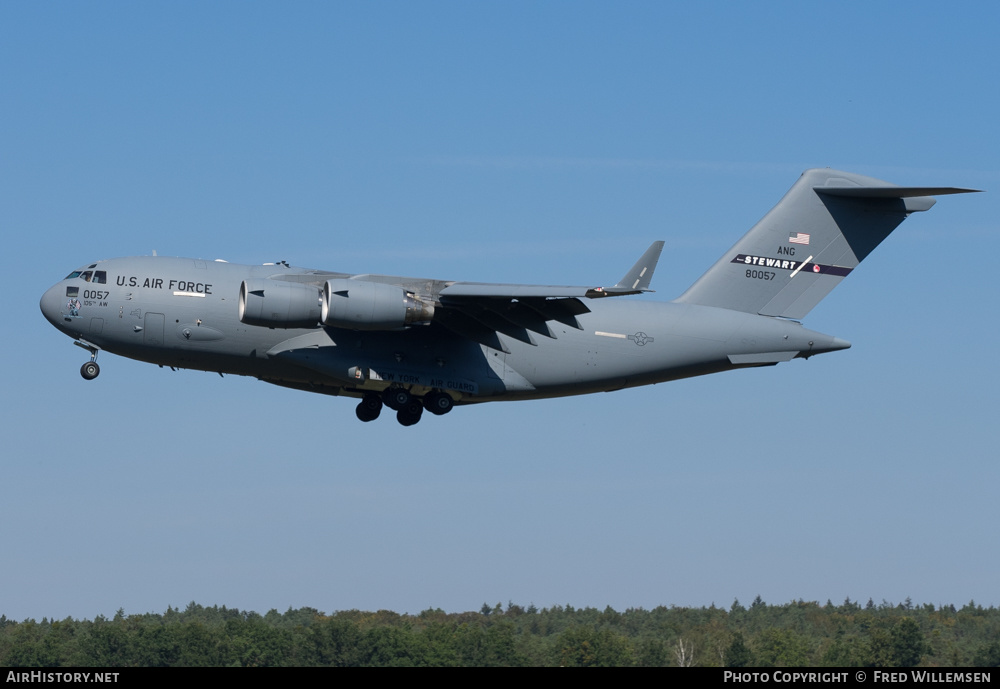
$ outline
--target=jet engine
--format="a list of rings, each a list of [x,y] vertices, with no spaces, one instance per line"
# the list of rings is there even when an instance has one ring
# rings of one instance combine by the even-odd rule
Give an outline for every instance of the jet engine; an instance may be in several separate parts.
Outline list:
[[[330,279],[324,286],[322,302],[322,322],[326,325],[357,330],[398,330],[409,324],[431,321],[435,307],[422,301],[398,286],[364,280]]]
[[[242,281],[239,298],[239,320],[244,324],[276,328],[313,328],[320,322],[321,304],[320,293],[316,286],[312,285],[262,278],[253,278]]]

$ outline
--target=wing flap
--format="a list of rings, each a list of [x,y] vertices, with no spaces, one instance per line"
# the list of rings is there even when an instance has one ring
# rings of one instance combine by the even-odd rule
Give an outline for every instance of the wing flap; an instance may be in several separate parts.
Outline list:
[[[585,297],[588,291],[595,288],[564,286],[554,286],[457,282],[441,290],[440,295],[443,303],[452,299],[489,298],[498,299],[547,298],[562,298]]]
[[[464,282],[454,282],[440,290],[439,295],[443,301],[447,299],[490,298],[515,299],[540,298],[556,299],[563,298],[598,298],[639,294],[652,291],[649,286],[664,244],[664,241],[655,241],[618,283],[611,287],[594,287]]]
[[[530,345],[536,345],[531,332],[553,339],[557,336],[547,322],[555,321],[576,329],[582,329],[576,317],[589,311],[583,300],[608,297],[640,294],[648,291],[664,242],[658,240],[651,245],[618,283],[610,287],[599,287],[459,282],[448,283],[436,293],[435,321],[458,334],[500,351],[508,351],[497,334],[501,334]]]

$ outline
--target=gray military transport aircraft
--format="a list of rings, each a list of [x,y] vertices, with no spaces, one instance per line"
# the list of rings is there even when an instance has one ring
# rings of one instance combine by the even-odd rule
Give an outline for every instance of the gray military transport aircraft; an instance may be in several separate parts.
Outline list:
[[[808,330],[798,322],[912,212],[931,209],[934,196],[975,191],[948,187],[900,187],[873,178],[827,169],[807,170],[780,202],[685,292],[671,303],[608,299],[647,292],[664,242],[655,242],[613,287],[584,287],[473,283],[367,274],[353,275],[292,267],[283,262],[253,266],[216,261],[151,256],[102,260],[73,271],[44,294],[39,305],[48,320],[92,355],[80,371],[87,381],[98,377],[97,353],[102,350],[163,366],[245,375],[292,389],[361,398],[355,413],[361,421],[373,421],[387,405],[405,427],[419,422],[423,409],[440,416],[457,404],[541,398],[610,391],[734,369],[765,366],[850,347],[846,340]]]

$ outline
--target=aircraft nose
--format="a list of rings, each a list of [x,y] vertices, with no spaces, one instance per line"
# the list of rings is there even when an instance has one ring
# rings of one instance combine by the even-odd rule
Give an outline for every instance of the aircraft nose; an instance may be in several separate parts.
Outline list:
[[[61,320],[60,306],[61,304],[61,284],[57,284],[48,289],[42,296],[39,303],[40,309],[47,320],[55,326],[59,327]]]

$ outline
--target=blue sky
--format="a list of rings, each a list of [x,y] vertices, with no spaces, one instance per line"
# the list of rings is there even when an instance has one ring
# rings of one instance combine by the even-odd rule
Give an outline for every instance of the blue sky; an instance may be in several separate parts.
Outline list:
[[[260,610],[295,607],[462,611],[500,602],[623,608],[803,599],[999,604],[996,358],[998,290],[993,259],[1000,251],[994,196],[1000,186],[997,9],[990,3],[837,3],[402,3],[60,3],[0,5],[0,220],[8,261],[8,370],[0,394],[5,443],[0,524],[0,612],[14,619],[158,611],[192,601]],[[391,419],[360,425],[352,401],[287,391],[249,379],[167,370],[104,354],[100,379],[87,383],[77,373],[86,355],[41,318],[40,294],[72,269],[95,259],[151,253],[466,280],[572,284],[615,281],[653,240],[667,241],[649,299],[675,298],[772,206],[806,167],[842,168],[905,185],[973,187],[987,193],[941,199],[929,213],[915,214],[804,320],[807,327],[853,341],[854,348],[814,359],[598,396],[465,408],[404,430]]]

